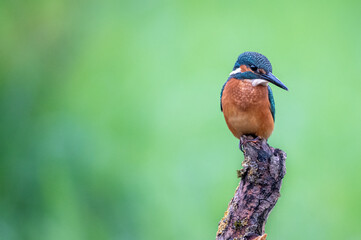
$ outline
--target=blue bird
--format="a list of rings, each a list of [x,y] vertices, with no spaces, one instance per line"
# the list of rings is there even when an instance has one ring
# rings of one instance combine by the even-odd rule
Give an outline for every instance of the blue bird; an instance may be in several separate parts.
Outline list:
[[[236,138],[240,139],[241,135],[252,135],[266,139],[268,139],[273,131],[274,127],[275,113],[275,104],[272,91],[269,82],[283,89],[288,90],[286,86],[272,74],[272,66],[268,59],[262,54],[255,52],[245,52],[240,54],[227,81],[222,87],[220,99],[221,103],[221,110],[223,112],[227,126]]]

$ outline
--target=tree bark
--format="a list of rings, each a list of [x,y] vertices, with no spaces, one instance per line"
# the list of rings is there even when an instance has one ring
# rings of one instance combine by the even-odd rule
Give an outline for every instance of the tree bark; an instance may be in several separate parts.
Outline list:
[[[280,196],[280,190],[283,178],[286,172],[285,163],[286,157],[286,153],[279,149],[274,149],[267,144],[266,140],[258,138],[254,139],[250,136],[242,136],[240,146],[243,147],[244,156],[244,160],[242,164],[243,169],[238,170],[238,175],[241,179],[234,196],[230,202],[224,216],[219,223],[216,240],[262,240],[266,239],[265,226],[268,216]]]

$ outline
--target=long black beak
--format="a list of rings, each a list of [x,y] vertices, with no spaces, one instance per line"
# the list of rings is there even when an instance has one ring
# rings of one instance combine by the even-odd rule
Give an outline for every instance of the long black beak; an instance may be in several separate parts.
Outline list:
[[[272,83],[279,87],[288,91],[288,88],[276,77],[270,72],[269,73],[261,75],[262,77],[262,79],[264,79],[270,82],[271,83]]]

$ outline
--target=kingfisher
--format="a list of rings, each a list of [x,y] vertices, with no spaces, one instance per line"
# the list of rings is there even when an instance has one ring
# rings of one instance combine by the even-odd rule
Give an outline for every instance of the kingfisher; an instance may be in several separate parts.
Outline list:
[[[283,89],[288,90],[288,88],[276,77],[272,73],[272,66],[269,60],[262,54],[255,52],[245,52],[240,54],[227,80],[222,88],[220,98],[221,111],[223,112],[226,123],[232,133],[236,138],[240,139],[242,135],[252,135],[258,138],[262,138],[267,140],[270,136],[274,128],[275,114],[275,104],[272,91],[269,82]]]

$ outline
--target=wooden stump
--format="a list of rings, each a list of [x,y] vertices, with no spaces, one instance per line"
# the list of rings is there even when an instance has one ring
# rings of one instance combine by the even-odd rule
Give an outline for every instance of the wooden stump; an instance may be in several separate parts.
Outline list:
[[[234,196],[230,202],[224,216],[219,223],[216,240],[265,240],[267,235],[265,233],[265,224],[269,214],[280,196],[280,190],[283,178],[286,172],[285,163],[286,157],[286,153],[281,150],[270,147],[264,139],[254,139],[250,136],[241,136],[241,145],[244,151],[244,160],[242,164],[242,169],[238,171],[238,175],[241,179]]]

